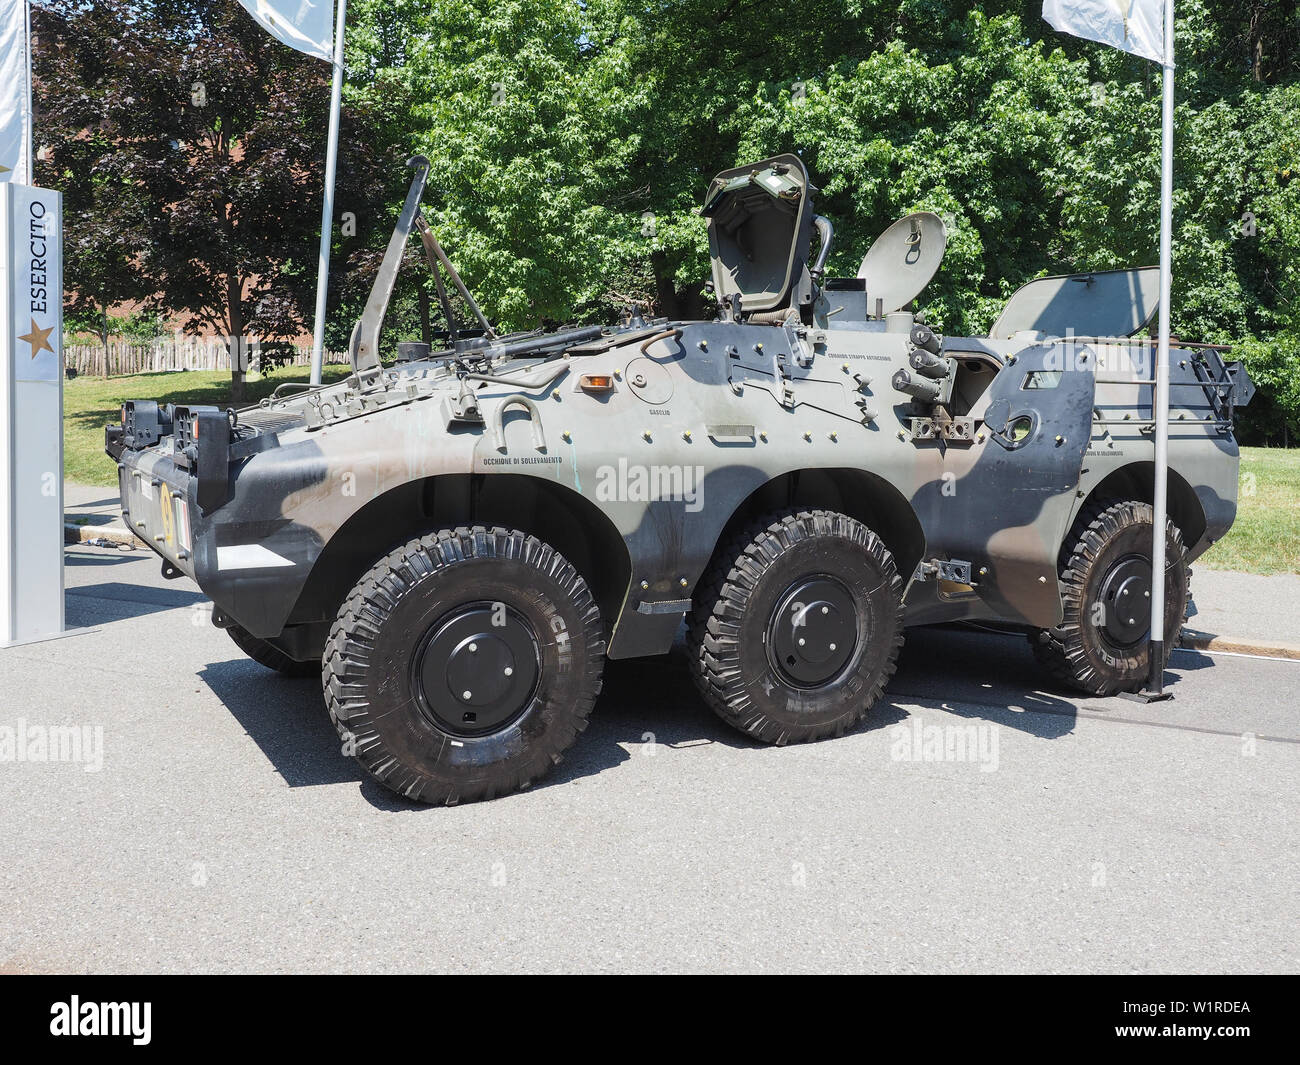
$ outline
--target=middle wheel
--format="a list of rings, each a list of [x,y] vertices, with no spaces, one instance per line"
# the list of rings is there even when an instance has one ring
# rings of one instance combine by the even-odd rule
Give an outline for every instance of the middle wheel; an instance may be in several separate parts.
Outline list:
[[[902,583],[891,554],[879,537],[858,520],[832,511],[814,510],[772,515],[723,549],[700,584],[688,632],[691,671],[708,705],[729,724],[762,741],[780,744],[809,741],[842,734],[866,714],[893,673],[902,643]]]

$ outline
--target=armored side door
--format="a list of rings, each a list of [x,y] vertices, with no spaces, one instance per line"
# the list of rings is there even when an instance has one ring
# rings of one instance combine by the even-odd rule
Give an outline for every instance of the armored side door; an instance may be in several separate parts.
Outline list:
[[[936,621],[966,616],[995,617],[1045,627],[1059,622],[1061,606],[1057,582],[1058,550],[1065,535],[1090,435],[1095,382],[1093,374],[1072,364],[1064,355],[1064,344],[1031,346],[1009,358],[968,412],[976,421],[970,442],[913,439],[926,479],[912,499],[927,536],[926,562],[951,562],[949,567],[923,564],[909,597],[909,622]],[[960,351],[943,352],[947,355],[961,361]]]

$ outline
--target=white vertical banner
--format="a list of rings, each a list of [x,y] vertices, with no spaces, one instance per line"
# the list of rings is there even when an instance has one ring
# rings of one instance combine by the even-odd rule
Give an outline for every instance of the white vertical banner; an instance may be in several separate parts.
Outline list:
[[[31,182],[31,123],[29,27],[27,0],[0,0],[0,182]]]
[[[0,184],[0,645],[37,640],[62,634],[64,627],[63,568],[62,322],[63,282],[62,274],[61,193],[10,182]]]

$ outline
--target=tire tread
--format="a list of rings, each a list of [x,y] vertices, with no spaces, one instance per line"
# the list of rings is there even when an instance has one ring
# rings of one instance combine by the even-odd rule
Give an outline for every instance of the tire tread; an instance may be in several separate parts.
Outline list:
[[[841,736],[859,723],[879,697],[895,671],[903,640],[902,583],[891,554],[877,535],[858,520],[829,510],[794,509],[765,516],[739,531],[723,544],[699,585],[687,633],[688,660],[692,677],[708,708],[731,726],[761,741],[781,745]],[[815,535],[841,536],[858,542],[879,567],[896,601],[894,631],[885,664],[869,690],[862,693],[860,708],[831,724],[792,729],[773,720],[753,703],[739,668],[739,624],[750,595],[766,568],[796,543]]]
[[[1097,669],[1085,653],[1080,624],[1073,620],[1081,611],[1092,565],[1110,541],[1125,527],[1136,522],[1152,523],[1151,506],[1143,501],[1094,501],[1083,508],[1062,547],[1059,578],[1064,614],[1064,621],[1056,627],[1036,631],[1031,637],[1031,645],[1037,661],[1057,682],[1092,695],[1112,695],[1124,689]],[[1181,557],[1185,550],[1180,529],[1171,521],[1167,521],[1167,540]],[[1184,602],[1190,602],[1191,568],[1184,566],[1186,585]]]
[[[583,577],[561,554],[539,540],[518,530],[477,525],[439,530],[404,544],[379,560],[355,585],[332,624],[322,661],[322,681],[327,709],[341,739],[354,744],[355,755],[366,771],[391,790],[417,801],[449,805],[491,798],[525,788],[562,759],[562,755],[584,730],[600,690],[605,643],[600,612]],[[572,708],[571,730],[555,746],[467,785],[444,785],[401,763],[387,750],[370,717],[370,708],[364,696],[369,659],[378,631],[404,594],[446,567],[474,558],[511,559],[532,566],[553,579],[569,597],[582,619],[583,631],[569,638],[583,640],[588,650],[582,697]]]

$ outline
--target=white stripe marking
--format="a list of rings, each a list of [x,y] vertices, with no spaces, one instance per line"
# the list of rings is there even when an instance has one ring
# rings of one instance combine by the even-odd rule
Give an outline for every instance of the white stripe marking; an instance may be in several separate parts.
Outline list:
[[[292,567],[295,563],[259,544],[244,544],[217,548],[218,570],[253,569]]]

